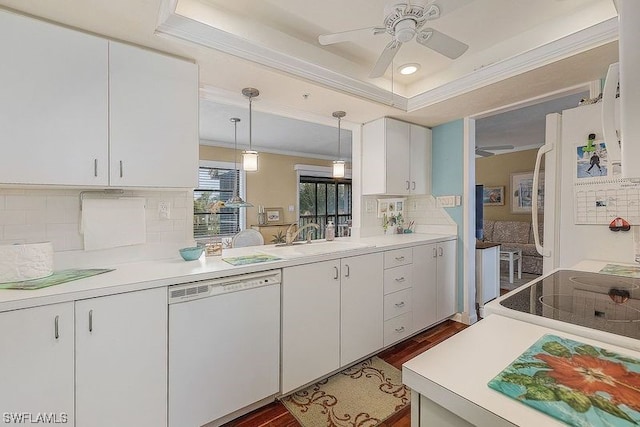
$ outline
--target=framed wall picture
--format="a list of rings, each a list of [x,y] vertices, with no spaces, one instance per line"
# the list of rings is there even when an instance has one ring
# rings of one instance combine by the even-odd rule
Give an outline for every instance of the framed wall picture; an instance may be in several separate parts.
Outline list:
[[[405,202],[406,198],[390,198],[386,199],[378,199],[377,202],[378,202],[377,217],[381,218],[385,216],[389,217],[393,216],[395,217],[400,214],[404,215]]]
[[[511,186],[510,190],[511,198],[511,213],[531,213],[533,197],[537,197],[538,203],[538,212],[542,213],[544,209],[544,171],[540,171],[539,188],[534,190],[533,185],[533,172],[515,173],[511,174]]]
[[[485,186],[483,188],[483,205],[488,206],[493,206],[504,205],[504,186],[497,186],[493,187]]]
[[[278,225],[284,223],[284,217],[283,208],[276,207],[274,208],[265,208],[266,220],[267,225]]]

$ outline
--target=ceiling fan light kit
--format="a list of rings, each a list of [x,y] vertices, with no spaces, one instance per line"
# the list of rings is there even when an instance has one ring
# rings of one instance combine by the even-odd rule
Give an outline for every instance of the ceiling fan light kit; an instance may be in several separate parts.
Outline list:
[[[392,2],[385,7],[384,27],[372,27],[330,34],[324,34],[319,36],[318,40],[321,45],[328,45],[353,40],[354,36],[364,32],[373,36],[385,33],[391,35],[392,39],[385,47],[369,75],[370,79],[383,76],[402,45],[410,41],[415,37],[417,43],[452,59],[456,59],[468,49],[468,45],[432,28],[422,28],[427,21],[434,20],[440,17],[440,8],[435,4],[422,0],[408,1]]]
[[[338,119],[338,159],[333,161],[332,172],[332,176],[335,178],[343,178],[345,175],[345,161],[340,158],[341,154],[340,145],[341,123],[341,119],[346,116],[346,112],[342,111],[335,111],[332,115],[333,117]]]
[[[408,63],[410,64],[405,64],[399,67],[398,70],[402,75],[410,75],[416,73],[420,68],[420,64],[414,63]]]
[[[245,88],[242,90],[242,94],[249,99],[249,150],[245,150],[242,152],[243,164],[243,169],[246,171],[253,172],[258,170],[258,152],[252,149],[252,102],[253,98],[259,96],[260,93],[258,89],[252,88]]]

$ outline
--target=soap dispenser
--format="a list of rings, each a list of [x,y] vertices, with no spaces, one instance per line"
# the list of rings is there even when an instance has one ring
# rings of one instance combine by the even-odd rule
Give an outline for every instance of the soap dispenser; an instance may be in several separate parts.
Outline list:
[[[325,230],[325,239],[328,241],[333,241],[335,238],[335,227],[332,220],[329,220]]]

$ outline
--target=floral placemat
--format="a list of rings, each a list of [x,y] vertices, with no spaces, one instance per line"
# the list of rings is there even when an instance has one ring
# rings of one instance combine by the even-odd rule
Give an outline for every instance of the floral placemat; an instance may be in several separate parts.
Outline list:
[[[114,269],[68,269],[55,272],[50,276],[43,278],[19,282],[10,282],[0,284],[0,289],[32,290],[39,289],[72,281],[112,271]]]
[[[280,260],[281,258],[275,256],[263,254],[258,254],[254,255],[240,256],[236,257],[222,258],[222,260],[234,266],[251,264],[271,261]]]
[[[640,359],[631,358],[597,347],[553,335],[545,335],[487,384],[489,387],[555,418],[575,427],[596,427],[631,426],[640,424]]]

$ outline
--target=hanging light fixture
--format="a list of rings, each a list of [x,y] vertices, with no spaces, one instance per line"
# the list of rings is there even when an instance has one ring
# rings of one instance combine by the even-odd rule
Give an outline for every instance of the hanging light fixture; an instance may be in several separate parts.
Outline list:
[[[346,116],[346,112],[342,111],[337,111],[332,113],[333,117],[338,119],[338,159],[333,161],[333,165],[332,176],[335,178],[343,178],[345,175],[345,161],[341,159],[340,141],[341,127],[341,119]]]
[[[244,201],[239,195],[239,184],[237,164],[237,123],[241,121],[240,118],[236,118],[230,118],[230,120],[234,125],[234,139],[235,143],[234,148],[234,195],[225,203],[225,207],[233,208],[254,207],[251,203]]]
[[[243,165],[243,169],[246,171],[258,171],[258,152],[252,149],[252,98],[259,96],[259,90],[254,88],[245,88],[241,91],[244,96],[249,98],[249,150],[242,151]]]

